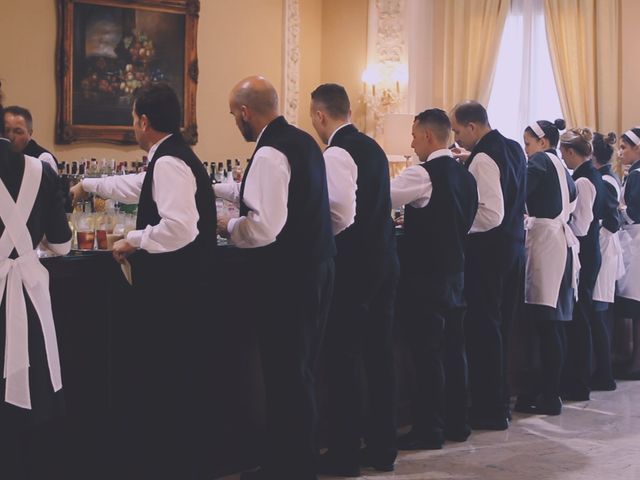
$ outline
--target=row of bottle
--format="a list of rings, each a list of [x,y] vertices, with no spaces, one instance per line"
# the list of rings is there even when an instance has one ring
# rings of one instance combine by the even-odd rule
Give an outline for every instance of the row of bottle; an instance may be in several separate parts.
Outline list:
[[[136,161],[130,162],[125,161],[116,163],[115,159],[108,160],[104,158],[98,161],[94,158],[70,162],[61,161],[58,168],[60,176],[83,177],[98,177],[136,173],[145,172],[148,166],[148,159],[145,155],[140,163]],[[205,169],[209,175],[210,180],[212,184],[219,183],[240,182],[244,173],[245,168],[249,161],[243,167],[237,158],[233,163],[231,159],[226,159],[226,169],[223,162],[202,162]]]

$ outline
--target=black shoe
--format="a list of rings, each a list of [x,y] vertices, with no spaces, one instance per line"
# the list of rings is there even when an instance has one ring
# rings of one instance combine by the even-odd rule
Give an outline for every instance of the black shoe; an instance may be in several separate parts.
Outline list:
[[[368,448],[363,448],[360,453],[360,465],[365,468],[372,468],[378,471],[385,472],[389,472],[394,471],[395,467],[395,460],[391,461],[381,461],[378,456],[372,454]]]
[[[509,423],[507,417],[493,418],[474,418],[470,419],[469,423],[472,430],[485,430],[502,431],[508,429]]]
[[[398,437],[397,444],[399,450],[438,450],[443,448],[443,439],[441,434],[438,438],[429,438],[418,433],[413,430],[409,431],[409,432]]]
[[[539,396],[534,403],[529,405],[521,404],[517,410],[518,411],[524,413],[540,415],[545,415],[556,416],[561,414],[562,408],[562,401],[558,396],[546,398],[543,396]]]
[[[612,378],[604,380],[593,378],[591,381],[591,391],[615,391],[617,387],[615,380]]]
[[[447,441],[460,442],[465,442],[471,434],[471,428],[465,424],[462,428],[449,429],[445,429],[444,433],[444,437]]]
[[[590,391],[566,391],[561,393],[562,400],[569,401],[590,401]]]
[[[359,477],[361,474],[359,462],[350,462],[339,458],[333,455],[329,452],[326,452],[318,457],[317,465],[316,469],[317,473],[334,476],[347,477]]]

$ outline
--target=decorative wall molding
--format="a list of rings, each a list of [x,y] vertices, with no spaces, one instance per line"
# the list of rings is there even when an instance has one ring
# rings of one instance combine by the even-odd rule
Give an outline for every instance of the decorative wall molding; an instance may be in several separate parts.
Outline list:
[[[284,22],[283,22],[284,34],[283,89],[283,105],[284,115],[288,122],[297,126],[298,120],[300,80],[300,25],[299,0],[284,0]]]

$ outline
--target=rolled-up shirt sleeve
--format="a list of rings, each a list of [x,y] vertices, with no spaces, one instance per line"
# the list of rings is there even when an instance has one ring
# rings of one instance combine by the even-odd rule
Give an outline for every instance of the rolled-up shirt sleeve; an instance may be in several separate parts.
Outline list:
[[[429,175],[426,169],[418,165],[414,165],[405,169],[390,182],[392,208],[397,208],[407,204],[417,208],[422,208],[428,205],[432,192],[432,183]]]
[[[262,147],[255,153],[251,166],[246,174],[243,201],[249,210],[246,216],[242,216],[236,219],[230,219],[227,226],[231,240],[238,248],[254,248],[264,246],[275,242],[277,236],[285,225],[288,213],[288,191],[291,174],[289,162],[283,153],[271,147]]]
[[[213,186],[215,196],[233,203],[237,205],[239,204],[240,190],[240,183],[234,182],[230,182],[226,183],[218,183]]]
[[[596,191],[595,187],[587,178],[581,177],[576,180],[577,196],[576,205],[571,217],[570,226],[575,235],[579,237],[585,236],[589,229],[590,225],[594,218],[593,213],[593,207],[596,195]]]
[[[469,171],[474,177],[476,181],[478,190],[478,209],[470,233],[484,232],[492,229],[500,225],[503,221],[505,208],[500,179],[500,173],[499,168],[493,159],[484,153],[478,153],[469,166]]]
[[[324,151],[324,157],[326,169],[329,203],[332,228],[333,234],[336,235],[348,227],[355,221],[356,209],[356,202],[357,180],[358,171],[355,162],[349,153],[345,149],[333,146]]]
[[[110,176],[103,178],[86,178],[82,180],[82,186],[84,190],[91,193],[95,193],[101,197],[108,198],[127,204],[134,204],[138,203],[142,186],[146,173]]]

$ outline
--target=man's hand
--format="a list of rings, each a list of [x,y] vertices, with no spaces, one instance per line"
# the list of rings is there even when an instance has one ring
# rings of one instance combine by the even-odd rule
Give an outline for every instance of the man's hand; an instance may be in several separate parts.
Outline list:
[[[220,216],[217,221],[217,232],[221,237],[225,238],[229,238],[228,225],[229,218],[225,216]]]
[[[124,263],[127,257],[136,251],[136,247],[132,246],[126,239],[122,239],[115,242],[113,246],[113,256],[115,260],[119,263]]]
[[[76,205],[80,201],[86,200],[90,194],[84,190],[82,186],[82,182],[80,180],[77,184],[70,188],[70,194],[72,201],[72,205]]]
[[[469,156],[470,156],[471,152],[463,148],[459,147],[456,147],[451,149],[451,151],[454,157],[455,158],[461,163],[465,163]]]

